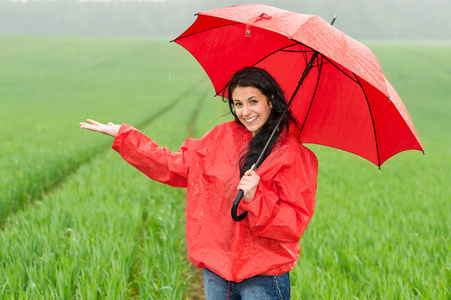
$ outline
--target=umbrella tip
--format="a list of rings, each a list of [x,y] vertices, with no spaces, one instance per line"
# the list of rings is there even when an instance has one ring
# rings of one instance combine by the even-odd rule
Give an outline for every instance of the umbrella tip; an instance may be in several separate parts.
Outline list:
[[[338,15],[338,13],[336,13],[333,18],[330,24],[331,25],[333,25]]]

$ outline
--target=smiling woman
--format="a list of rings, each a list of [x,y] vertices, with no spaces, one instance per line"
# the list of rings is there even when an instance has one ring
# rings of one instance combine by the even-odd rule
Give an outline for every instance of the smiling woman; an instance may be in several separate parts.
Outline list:
[[[187,251],[189,261],[203,270],[206,299],[226,299],[228,295],[242,299],[254,299],[255,294],[260,299],[290,299],[289,272],[295,265],[300,253],[299,240],[312,217],[315,205],[317,162],[315,155],[301,144],[289,129],[291,121],[289,113],[279,124],[280,116],[287,105],[279,85],[265,70],[258,68],[246,68],[235,73],[228,85],[229,105],[236,120],[217,125],[199,140],[187,139],[176,153],[165,147],[160,147],[152,140],[128,124],[119,126],[112,123],[104,124],[91,120],[89,125],[81,122],[80,127],[114,136],[113,148],[128,162],[152,179],[176,187],[187,187],[186,220]],[[237,188],[244,192],[243,209],[249,212],[248,222],[234,222],[229,213]],[[254,154],[277,126],[279,130],[271,146],[257,173],[249,167],[257,162]],[[237,159],[242,156],[239,166]]]

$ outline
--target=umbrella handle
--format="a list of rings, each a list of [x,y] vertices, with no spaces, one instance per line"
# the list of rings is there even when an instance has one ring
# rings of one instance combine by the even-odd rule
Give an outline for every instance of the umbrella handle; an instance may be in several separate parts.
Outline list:
[[[238,207],[241,200],[244,194],[243,190],[239,190],[239,191],[234,201],[232,206],[231,213],[233,220],[237,221],[237,222],[241,221],[246,217],[248,212],[246,211],[241,212],[241,213],[239,216],[237,213]]]

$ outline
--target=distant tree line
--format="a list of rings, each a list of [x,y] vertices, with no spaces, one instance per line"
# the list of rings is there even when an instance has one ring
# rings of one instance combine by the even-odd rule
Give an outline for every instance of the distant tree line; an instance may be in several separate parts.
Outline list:
[[[196,12],[243,2],[247,1],[205,0],[130,1],[114,0],[110,2],[90,2],[74,0],[39,1],[33,0],[24,2],[18,1],[0,0],[0,33],[7,34],[83,35],[175,37],[194,21]],[[268,1],[263,0],[258,2],[297,12],[320,15],[328,22],[336,12],[340,14],[335,26],[354,38],[367,39],[451,39],[451,27],[448,19],[451,15],[451,0],[330,0],[326,1],[310,0],[297,1],[290,0]]]

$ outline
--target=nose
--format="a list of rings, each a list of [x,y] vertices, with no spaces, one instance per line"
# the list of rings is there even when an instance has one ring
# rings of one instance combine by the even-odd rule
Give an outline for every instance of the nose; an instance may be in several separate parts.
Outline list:
[[[243,108],[242,112],[243,116],[249,116],[251,112],[250,108],[247,104],[243,104]]]

